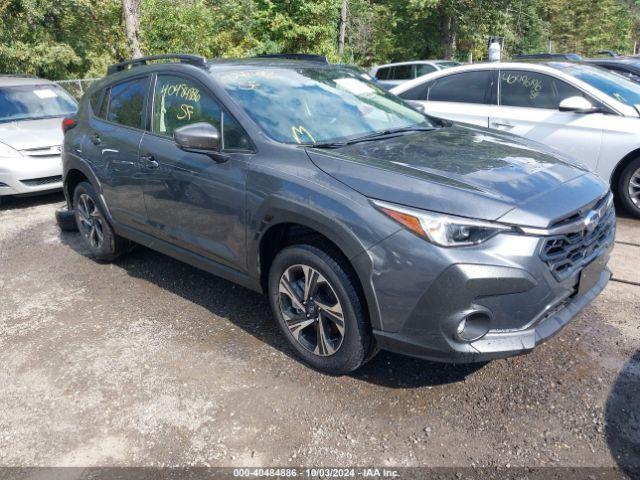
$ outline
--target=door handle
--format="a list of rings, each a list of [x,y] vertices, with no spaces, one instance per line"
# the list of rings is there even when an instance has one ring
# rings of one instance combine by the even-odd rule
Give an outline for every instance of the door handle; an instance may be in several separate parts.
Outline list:
[[[142,155],[141,158],[147,168],[151,169],[155,169],[159,167],[159,163],[155,160],[155,158],[152,154],[148,154],[146,155]]]
[[[516,126],[508,122],[504,122],[496,121],[497,122],[492,122],[492,127],[497,128],[511,129],[515,127]]]
[[[101,140],[100,136],[96,133],[90,135],[90,139],[93,144],[96,145],[96,146],[101,144]]]

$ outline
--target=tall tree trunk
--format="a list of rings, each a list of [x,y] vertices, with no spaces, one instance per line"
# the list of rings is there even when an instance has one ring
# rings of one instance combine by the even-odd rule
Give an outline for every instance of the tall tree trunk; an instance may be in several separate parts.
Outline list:
[[[126,34],[129,48],[132,58],[138,58],[142,57],[140,42],[140,34],[139,30],[140,18],[140,0],[122,0],[123,14],[124,17]]]
[[[342,5],[340,17],[339,31],[338,54],[343,57],[344,52],[346,32],[346,25],[347,21],[348,9],[349,0],[343,0]]]
[[[456,35],[454,19],[452,15],[446,14],[443,19],[442,30],[442,37],[443,55],[444,59],[451,59],[455,56],[456,50]]]

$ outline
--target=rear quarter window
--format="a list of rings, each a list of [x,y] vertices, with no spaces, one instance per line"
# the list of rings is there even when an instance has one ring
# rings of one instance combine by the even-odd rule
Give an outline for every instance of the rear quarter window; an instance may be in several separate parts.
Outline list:
[[[376,78],[379,80],[388,80],[391,72],[391,68],[389,67],[379,69],[376,73]]]

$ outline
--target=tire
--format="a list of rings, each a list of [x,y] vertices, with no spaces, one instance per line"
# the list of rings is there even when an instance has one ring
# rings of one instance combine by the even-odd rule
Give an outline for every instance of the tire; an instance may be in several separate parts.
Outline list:
[[[92,257],[98,260],[107,262],[115,260],[127,251],[129,247],[129,241],[117,235],[108,222],[98,200],[98,196],[90,183],[81,181],[76,187],[73,194],[73,204],[77,228],[90,251]]]
[[[303,361],[317,370],[334,375],[346,374],[356,370],[373,356],[375,348],[370,326],[365,313],[365,309],[345,259],[327,249],[300,243],[286,248],[275,257],[270,269],[268,282],[270,303],[277,322],[285,338]],[[305,294],[307,284],[309,293]],[[319,334],[321,327],[324,335]]]
[[[74,211],[71,211],[66,208],[63,208],[56,210],[55,215],[57,223],[61,231],[68,232],[77,232],[78,230]]]
[[[640,218],[640,158],[636,158],[625,167],[620,176],[617,187],[618,196],[621,204],[629,214],[636,218]]]

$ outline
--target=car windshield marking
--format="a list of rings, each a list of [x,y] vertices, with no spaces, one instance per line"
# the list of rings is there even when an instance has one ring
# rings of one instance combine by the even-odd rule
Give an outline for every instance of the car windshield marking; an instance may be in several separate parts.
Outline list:
[[[355,138],[386,131],[424,125],[433,126],[425,116],[376,84],[345,68],[305,68],[276,68],[263,71],[253,70],[230,71],[217,74],[216,78],[237,103],[249,114],[270,138],[282,143],[299,144],[343,143]]]

